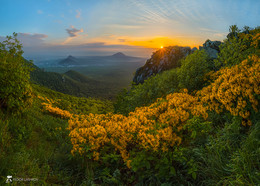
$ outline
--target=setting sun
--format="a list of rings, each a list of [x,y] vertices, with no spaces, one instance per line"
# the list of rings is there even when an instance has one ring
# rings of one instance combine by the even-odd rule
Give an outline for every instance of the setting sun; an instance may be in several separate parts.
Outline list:
[[[165,47],[161,46],[160,49],[161,47],[161,49]]]

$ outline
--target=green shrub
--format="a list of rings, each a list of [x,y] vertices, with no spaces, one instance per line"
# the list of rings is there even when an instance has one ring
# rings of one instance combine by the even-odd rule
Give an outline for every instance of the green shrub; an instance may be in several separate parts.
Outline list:
[[[220,53],[218,54],[218,58],[214,60],[215,65],[218,69],[222,67],[232,66],[238,64],[248,57],[249,54],[253,54],[259,52],[259,48],[258,48],[252,43],[258,39],[254,37],[257,36],[257,33],[260,33],[260,29],[258,28],[249,31],[245,25],[245,30],[246,31],[242,32],[234,25],[233,24],[230,28],[230,34],[229,34],[227,39],[220,45]],[[259,38],[258,41],[259,43]]]
[[[180,88],[186,88],[190,91],[198,90],[202,88],[205,82],[204,77],[205,73],[209,72],[210,70],[210,64],[211,62],[207,54],[204,50],[197,50],[192,54],[188,55],[185,59],[182,60],[180,69],[178,70],[179,84]]]
[[[174,69],[166,71],[151,77],[146,80],[145,80],[143,84],[133,85],[132,88],[128,91],[125,89],[119,94],[116,101],[114,105],[116,114],[117,113],[119,113],[127,115],[130,111],[134,111],[136,107],[146,106],[156,101],[156,99],[161,97],[165,97],[167,94],[172,93],[178,88],[178,82],[177,69]]]
[[[22,46],[17,39],[17,34],[14,33],[13,36],[7,36],[6,40],[0,43],[0,108],[4,108],[10,111],[22,111],[31,104],[32,100],[32,91],[30,83],[30,72],[32,69],[27,61],[26,62],[22,56],[23,52],[22,50]]]

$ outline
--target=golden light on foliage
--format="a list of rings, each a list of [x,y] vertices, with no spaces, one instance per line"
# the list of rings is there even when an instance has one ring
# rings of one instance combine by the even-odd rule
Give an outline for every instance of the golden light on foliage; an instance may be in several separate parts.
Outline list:
[[[173,147],[181,144],[187,134],[186,128],[184,127],[193,116],[197,116],[205,120],[208,118],[208,111],[213,110],[220,113],[226,110],[232,115],[241,117],[243,125],[251,125],[250,116],[252,111],[257,112],[258,100],[255,96],[259,96],[260,92],[259,86],[260,82],[260,60],[258,56],[253,55],[238,65],[231,67],[222,69],[215,73],[211,74],[214,80],[210,85],[197,92],[195,96],[189,95],[185,89],[182,93],[175,93],[167,95],[165,99],[160,98],[154,103],[149,106],[137,108],[127,116],[119,114],[101,114],[73,115],[66,111],[52,106],[53,101],[39,97],[41,99],[48,102],[42,104],[49,113],[57,115],[63,118],[69,119],[69,125],[67,129],[70,131],[70,136],[73,147],[71,151],[72,154],[78,153],[83,156],[88,154],[92,156],[94,160],[98,160],[106,150],[107,146],[119,153],[127,166],[131,168],[131,149],[136,149],[156,152],[160,151],[164,152]]]
[[[206,104],[209,110],[213,110],[219,113],[223,112],[224,110],[228,111],[235,116],[239,116],[243,118],[242,125],[247,125],[245,124],[251,125],[249,118],[252,112],[258,112],[257,108],[258,104],[257,96],[259,96],[260,92],[260,87],[259,89],[260,81],[260,58],[256,55],[252,55],[254,56],[250,56],[239,64],[231,67],[222,69],[211,75],[215,81],[197,93],[200,98],[202,102]]]
[[[169,148],[180,145],[182,141],[183,127],[187,121],[193,116],[200,116],[205,119],[207,118],[207,113],[203,105],[199,103],[197,98],[190,95],[185,92],[183,93],[178,93],[170,94],[164,99],[159,99],[153,104],[147,107],[141,107],[130,113],[128,117],[118,114],[91,114],[84,116],[79,116],[69,120],[69,127],[71,140],[73,147],[72,153],[80,153],[78,154],[92,153],[93,159],[98,160],[103,151],[105,146],[111,146],[120,153],[122,158],[128,167],[130,167],[131,159],[129,149],[134,148],[155,151],[168,151]],[[82,149],[88,149],[87,151]]]
[[[258,105],[260,90],[260,58],[256,55],[252,55],[239,64],[231,67],[224,68],[216,72],[212,72],[206,75],[211,77],[212,83],[206,87],[191,96],[186,89],[179,93],[168,94],[165,98],[160,98],[154,103],[149,106],[140,107],[136,108],[134,112],[130,112],[127,116],[112,113],[106,114],[99,114],[77,115],[71,113],[53,106],[54,102],[46,98],[37,97],[44,101],[43,105],[45,110],[52,114],[69,120],[68,130],[73,148],[70,153],[74,154],[77,153],[83,156],[89,156],[98,161],[106,154],[108,149],[116,152],[120,154],[127,167],[131,169],[131,162],[134,157],[130,156],[133,149],[139,151],[162,152],[171,150],[176,146],[187,143],[186,138],[191,135],[187,128],[194,116],[198,117],[202,120],[208,120],[208,111],[214,111],[219,114],[224,112],[239,117],[242,121],[242,125],[251,125],[250,117],[256,112],[258,112]]]

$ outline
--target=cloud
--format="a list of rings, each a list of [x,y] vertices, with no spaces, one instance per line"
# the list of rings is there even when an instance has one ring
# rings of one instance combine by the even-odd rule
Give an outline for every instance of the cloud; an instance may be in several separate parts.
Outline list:
[[[39,14],[43,14],[43,11],[41,10],[37,10],[38,15]]]
[[[225,38],[226,37],[228,33],[226,32],[224,33],[217,33],[213,35],[213,36],[221,38]]]
[[[72,44],[70,43],[65,45],[56,43],[57,44],[48,44],[45,40],[48,36],[44,34],[34,33],[35,34],[29,33],[18,33],[18,38],[23,44],[24,56],[28,59],[38,59],[39,56],[44,58],[50,56],[55,56],[57,57],[70,55],[68,54],[79,56],[107,55],[111,55],[117,52],[123,52],[128,55],[145,57],[149,57],[152,53],[155,50],[151,48],[147,48],[140,46],[127,45],[119,44],[108,44],[105,42],[91,42],[79,44]],[[0,35],[0,41],[7,39]],[[74,37],[70,37],[67,39],[74,39]]]
[[[126,42],[126,39],[118,39],[118,41],[124,43],[122,42]]]
[[[48,36],[44,34],[34,33],[35,34],[27,33],[18,33],[17,38],[22,43],[24,47],[39,46],[44,44],[45,37],[46,39]]]
[[[80,18],[81,16],[81,10],[80,9],[75,11],[77,12],[76,17],[76,18]]]
[[[36,47],[26,48],[28,49],[23,51],[25,51],[24,55],[29,59],[35,59],[40,56],[64,56],[64,57],[68,55],[83,56],[91,56],[95,55],[99,56],[106,55],[111,55],[118,52],[122,52],[127,54],[128,55],[144,57],[149,57],[155,49],[140,47],[142,46],[120,45],[108,45],[102,42],[92,42],[94,43],[89,43],[74,45],[70,44],[64,45],[45,45]]]
[[[69,35],[69,37],[77,37],[79,33],[83,32],[83,29],[77,29],[73,26],[72,25],[70,29],[66,29],[66,30]]]

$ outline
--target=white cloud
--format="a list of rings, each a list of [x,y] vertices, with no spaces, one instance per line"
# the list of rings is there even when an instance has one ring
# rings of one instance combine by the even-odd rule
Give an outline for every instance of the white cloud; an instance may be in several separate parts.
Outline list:
[[[23,46],[27,47],[28,46],[38,46],[44,44],[45,37],[46,39],[48,36],[44,34],[34,33],[35,34],[27,33],[18,33],[18,37],[17,35],[18,40],[20,40],[23,45]]]
[[[66,30],[69,35],[69,37],[77,37],[79,33],[83,32],[83,29],[77,29],[73,26],[72,25],[70,29],[66,29]]]

